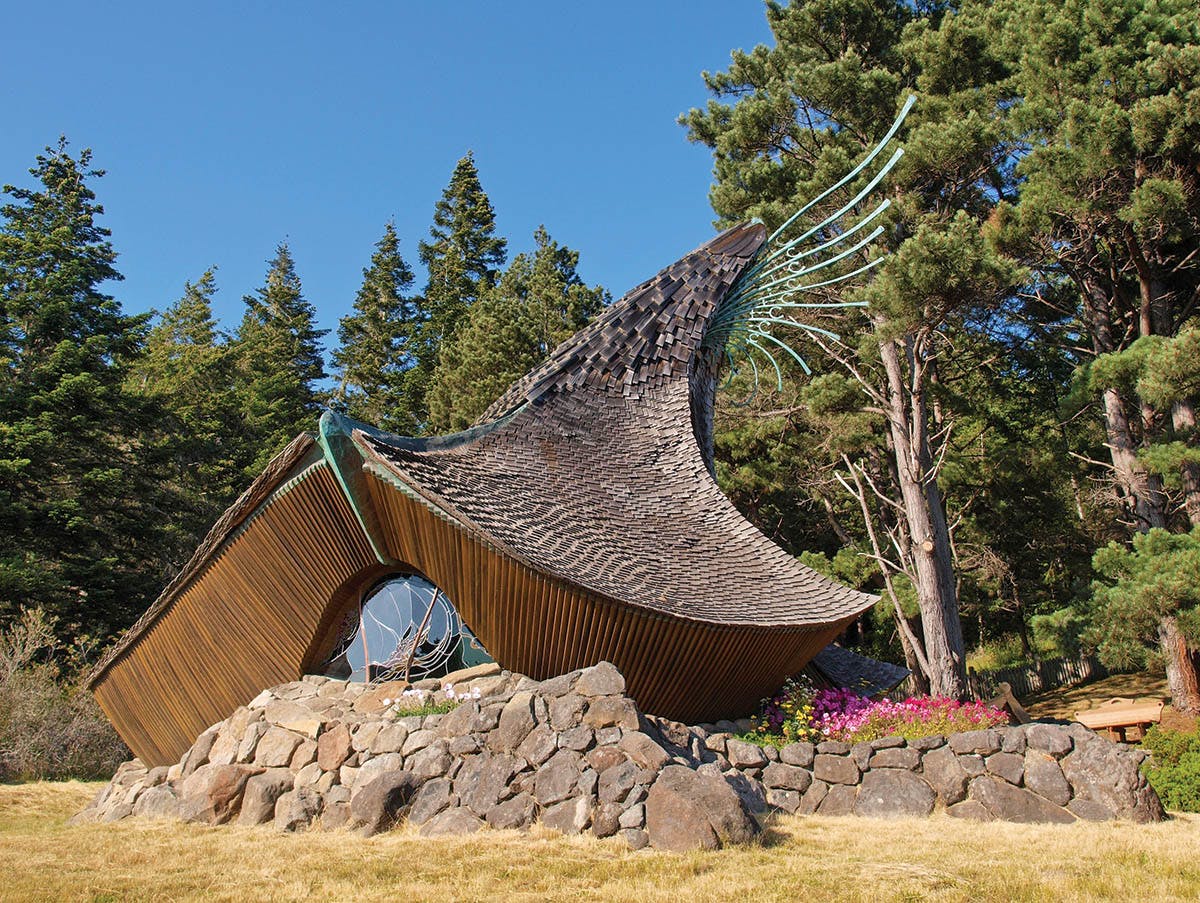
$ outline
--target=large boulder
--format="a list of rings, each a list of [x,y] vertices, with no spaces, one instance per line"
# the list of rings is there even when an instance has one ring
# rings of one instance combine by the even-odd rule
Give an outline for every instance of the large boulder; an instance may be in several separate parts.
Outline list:
[[[1024,783],[1028,789],[1058,806],[1066,806],[1071,800],[1071,788],[1060,767],[1059,763],[1051,754],[1035,749],[1027,749],[1024,758]]]
[[[411,774],[403,771],[392,771],[381,774],[359,789],[351,798],[348,826],[357,829],[366,837],[391,828],[411,801],[421,782]]]
[[[288,768],[272,768],[250,778],[246,783],[237,823],[247,825],[259,825],[273,820],[278,799],[286,792],[294,788],[295,776]]]
[[[185,820],[213,824],[224,824],[237,814],[247,780],[264,769],[238,764],[209,764],[198,767],[180,786],[180,817]]]
[[[914,816],[923,817],[932,814],[936,800],[936,794],[927,782],[909,770],[903,769],[880,768],[865,773],[852,811],[855,815],[873,817],[895,817]]]
[[[272,727],[267,729],[257,743],[254,751],[254,763],[268,768],[288,766],[294,753],[304,738],[299,735],[280,727]]]
[[[748,842],[758,833],[758,825],[743,806],[739,797],[722,778],[700,774],[684,766],[670,765],[663,769],[646,798],[646,826],[651,846],[661,849],[683,851],[696,848],[715,849],[725,844]]]
[[[859,768],[851,757],[844,755],[820,754],[815,757],[813,774],[814,778],[832,784],[854,785],[858,783],[860,776]]]
[[[1075,798],[1106,806],[1114,818],[1130,820],[1141,823],[1160,820],[1165,816],[1160,801],[1139,768],[1145,757],[1143,752],[1096,737],[1076,744],[1074,751],[1060,761],[1062,772],[1073,788]],[[1094,817],[1095,808],[1087,808],[1090,817]],[[1035,745],[1031,736],[1030,745]]]
[[[498,726],[489,734],[489,745],[495,752],[512,752],[522,743],[536,725],[533,693],[526,691],[516,693],[501,709]]]
[[[1026,789],[1016,787],[991,774],[972,779],[969,789],[969,798],[980,803],[998,820],[1025,823],[1070,823],[1075,821],[1075,815]]]
[[[944,746],[925,753],[922,764],[924,778],[948,807],[965,799],[967,791],[968,774],[950,747]]]
[[[179,814],[179,801],[176,794],[172,788],[166,785],[159,785],[150,788],[141,793],[133,806],[131,814],[135,816],[160,819],[165,818],[177,818]]]
[[[336,771],[349,758],[353,751],[351,735],[348,725],[339,722],[321,735],[317,742],[316,760],[323,771]]]
[[[585,796],[579,796],[556,804],[545,810],[542,814],[541,820],[544,825],[565,834],[580,834],[589,826],[592,814],[592,804],[590,798]]]
[[[486,821],[491,827],[501,829],[524,829],[529,827],[534,820],[537,810],[537,803],[531,794],[527,792],[521,792],[510,799],[498,804],[489,811],[486,817]]]
[[[451,781],[445,778],[435,778],[424,783],[414,795],[408,809],[407,822],[416,825],[422,825],[443,810],[457,804],[457,800]]]
[[[616,667],[607,661],[601,661],[597,665],[583,670],[579,675],[574,688],[576,693],[586,696],[594,697],[601,696],[615,696],[623,694],[626,686],[624,677]]]
[[[277,829],[288,832],[294,832],[308,829],[321,813],[325,802],[323,796],[311,788],[306,787],[286,792],[280,796],[276,803],[274,824]]]
[[[560,749],[538,770],[534,785],[534,796],[541,805],[548,806],[566,799],[576,787],[581,775],[583,759],[578,753],[572,750]]]
[[[520,763],[515,756],[507,754],[494,755],[484,752],[477,756],[467,758],[455,779],[455,788],[463,805],[482,817],[486,816],[505,794],[510,780],[517,771]]]
[[[476,816],[468,809],[460,807],[455,807],[443,811],[422,826],[420,832],[422,836],[443,836],[473,833],[484,827],[485,823]]]

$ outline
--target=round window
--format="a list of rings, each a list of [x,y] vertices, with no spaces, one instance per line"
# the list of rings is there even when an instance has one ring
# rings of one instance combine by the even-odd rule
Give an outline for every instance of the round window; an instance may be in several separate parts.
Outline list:
[[[329,673],[360,682],[408,675],[412,680],[444,674],[472,659],[478,659],[481,647],[462,623],[451,601],[433,584],[421,576],[408,574],[389,577],[374,586],[363,597],[361,606],[348,614],[327,669]]]

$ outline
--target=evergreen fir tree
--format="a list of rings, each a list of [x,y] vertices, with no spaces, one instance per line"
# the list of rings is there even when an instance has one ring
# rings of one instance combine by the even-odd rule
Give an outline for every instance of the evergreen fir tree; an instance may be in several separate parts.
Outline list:
[[[285,241],[277,247],[275,257],[269,261],[265,285],[244,298],[246,310],[236,336],[235,346],[239,367],[241,403],[245,433],[243,438],[256,452],[245,473],[251,478],[298,433],[313,429],[321,409],[318,381],[326,377],[320,342],[327,331],[315,328],[315,307],[305,299],[290,250]]]
[[[11,200],[0,208],[0,575],[0,619],[11,617],[20,605],[39,605],[82,630],[103,633],[128,625],[158,578],[145,564],[161,516],[154,509],[154,477],[139,462],[144,425],[151,416],[124,388],[128,362],[139,352],[147,318],[125,316],[119,303],[101,287],[120,279],[109,231],[96,222],[103,211],[87,181],[104,175],[91,167],[90,150],[73,157],[64,138],[37,158],[35,188],[4,187]]]
[[[404,293],[413,285],[414,275],[399,251],[399,241],[393,223],[388,223],[372,257],[370,267],[363,270],[363,283],[356,296],[352,313],[341,319],[338,330],[339,346],[332,356],[340,375],[340,383],[334,401],[335,406],[350,416],[378,427],[403,434],[412,434],[418,425],[407,405],[405,378],[416,364],[415,347],[421,323],[419,302]]]
[[[495,285],[506,259],[506,240],[495,235],[495,213],[481,185],[472,154],[468,154],[458,161],[448,184],[436,206],[429,240],[419,243],[419,257],[428,270],[429,278],[423,297],[423,318],[416,350],[416,364],[406,379],[405,391],[408,410],[423,430],[427,430],[429,384],[441,350],[448,345],[472,304]]]
[[[585,325],[611,298],[603,287],[586,287],[575,270],[580,254],[553,241],[543,225],[535,232],[536,249],[533,255],[519,254],[497,284],[474,305],[452,340],[443,346],[429,389],[430,429],[434,432],[448,432],[469,427],[499,395],[514,381],[545,359],[553,348]]]
[[[164,471],[164,489],[173,492],[172,516],[163,540],[170,540],[172,564],[181,565],[219,515],[245,487],[244,471],[258,451],[240,444],[238,431],[232,428],[240,416],[234,382],[236,378],[228,336],[219,329],[210,303],[216,288],[214,269],[207,270],[196,283],[186,283],[183,296],[167,309],[147,336],[144,352],[132,368],[128,382],[133,391],[156,404],[163,413],[146,454],[156,456]]]

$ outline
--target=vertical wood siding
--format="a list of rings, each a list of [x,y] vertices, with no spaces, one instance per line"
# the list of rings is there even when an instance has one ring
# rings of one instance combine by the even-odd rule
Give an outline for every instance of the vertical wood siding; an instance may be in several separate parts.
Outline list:
[[[628,691],[644,711],[690,723],[745,715],[793,674],[797,673],[854,618],[810,628],[767,629],[759,627],[714,625],[650,613],[551,579],[470,535],[371,470],[367,485],[393,558],[409,563],[447,593],[462,617],[490,653],[507,668],[540,680],[605,659],[614,663],[627,678]]]
[[[328,464],[322,462],[312,466],[268,500],[265,506],[220,548],[204,569],[181,589],[168,608],[105,672],[94,688],[100,704],[132,751],[150,766],[176,762],[198,734],[267,687],[299,678],[315,637],[327,623],[328,610],[356,592],[361,573],[377,569],[376,560]]]

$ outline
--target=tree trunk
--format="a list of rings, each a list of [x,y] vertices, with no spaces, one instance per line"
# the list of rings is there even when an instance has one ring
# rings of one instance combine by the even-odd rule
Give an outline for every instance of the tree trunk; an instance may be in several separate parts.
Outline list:
[[[923,637],[931,689],[934,694],[963,699],[967,694],[964,648],[952,567],[949,537],[942,498],[933,472],[919,363],[909,357],[910,368],[914,371],[911,385],[906,389],[899,348],[894,340],[881,341],[879,348],[888,380],[887,411],[911,550],[916,590],[920,606]],[[911,336],[905,342],[911,346]]]
[[[1184,462],[1179,469],[1184,495],[1185,510],[1192,526],[1200,525],[1200,464]],[[1174,404],[1172,408],[1172,425],[1177,437],[1191,445],[1195,438],[1196,428],[1196,417],[1191,399]]]
[[[1135,531],[1144,532],[1154,527],[1165,527],[1167,502],[1161,480],[1146,470],[1137,459],[1139,446],[1130,423],[1130,416],[1125,400],[1116,388],[1110,387],[1103,391],[1104,419],[1113,472],[1122,503],[1133,519]],[[1085,317],[1094,351],[1097,355],[1109,353],[1119,350],[1113,327],[1113,300],[1106,286],[1094,277],[1087,277],[1077,274],[1074,279],[1081,290]],[[1139,311],[1139,331],[1152,330],[1151,306],[1143,296]]]
[[[1174,616],[1168,615],[1160,620],[1158,629],[1159,641],[1164,660],[1168,684],[1175,709],[1189,715],[1200,715],[1200,683],[1197,678],[1197,673],[1185,639]]]
[[[909,637],[912,632],[912,625],[905,616],[897,603],[893,599],[893,612],[907,667],[911,674],[910,681],[915,695],[927,695],[930,690],[929,680],[924,672],[920,659]]]
[[[1106,432],[1115,478],[1126,509],[1133,518],[1135,531],[1145,532],[1154,527],[1167,527],[1166,507],[1167,500],[1160,478],[1146,470],[1137,457],[1138,446],[1134,439],[1125,403],[1117,389],[1108,387],[1103,394]]]

